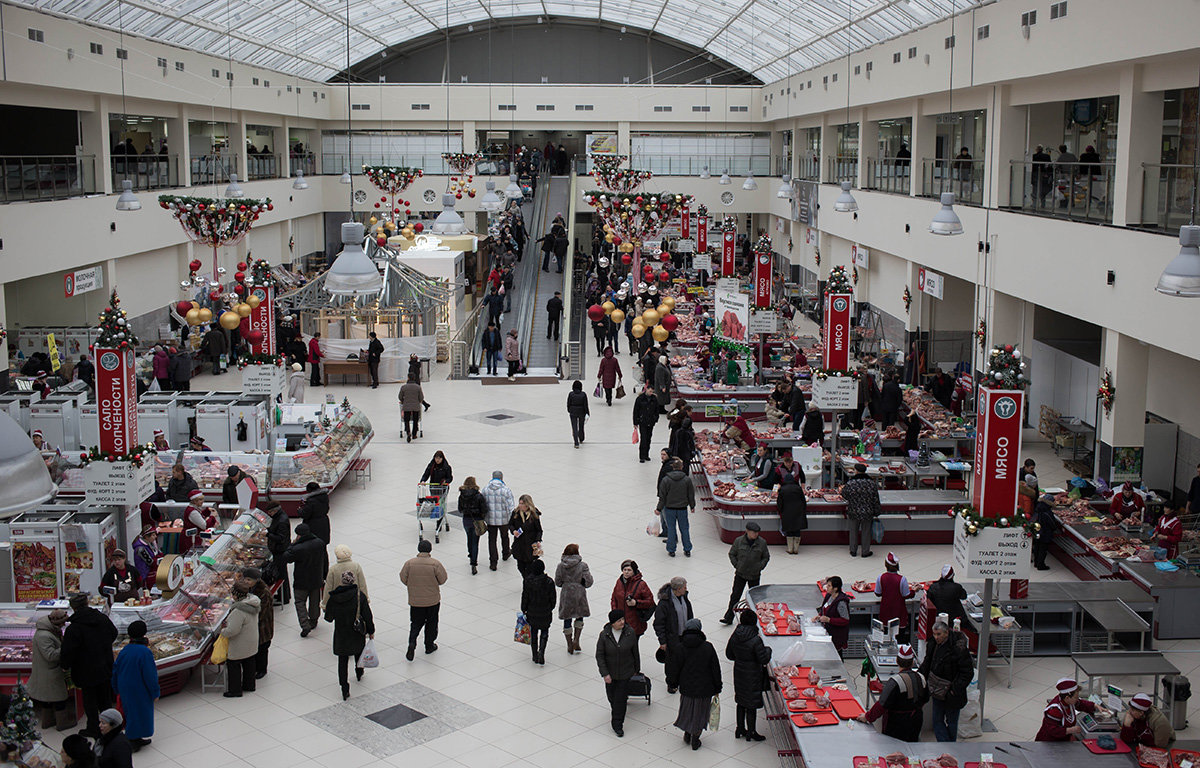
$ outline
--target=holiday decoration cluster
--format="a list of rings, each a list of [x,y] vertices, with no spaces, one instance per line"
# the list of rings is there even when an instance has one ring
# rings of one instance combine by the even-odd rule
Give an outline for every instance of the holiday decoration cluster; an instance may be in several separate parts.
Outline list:
[[[649,329],[655,342],[664,342],[679,325],[679,319],[674,313],[676,301],[672,296],[665,296],[657,308],[648,308],[640,315],[632,319],[630,333],[636,338],[641,338]],[[620,326],[626,320],[626,314],[611,301],[606,301],[602,304],[595,304],[588,308],[587,315],[594,322],[599,322],[606,317],[615,325]]]
[[[826,295],[843,294],[853,294],[853,286],[846,271],[845,267],[839,265],[832,268],[827,279],[826,288]]]
[[[1023,372],[1025,365],[1020,351],[1012,345],[994,346],[989,355],[987,378],[986,385],[994,389],[1024,389],[1029,383]]]
[[[1032,536],[1041,530],[1041,525],[1033,520],[1032,515],[1015,510],[1012,515],[990,518],[980,515],[975,507],[966,504],[953,507],[948,514],[959,518],[966,534],[975,537],[981,529],[990,527],[1003,528],[1019,527],[1024,529],[1028,535]]]
[[[609,227],[615,244],[626,242],[638,248],[643,242],[654,239],[669,222],[679,215],[680,209],[693,203],[693,196],[668,193],[622,193],[593,190],[585,193],[583,197]]]
[[[140,341],[129,326],[127,319],[126,311],[119,308],[120,300],[115,289],[110,293],[109,305],[99,314],[99,334],[94,343],[94,347],[114,349],[126,349],[136,346]]]
[[[109,463],[124,462],[130,463],[134,468],[141,468],[145,462],[158,453],[152,444],[135,445],[127,453],[115,453],[101,450],[97,447],[92,447],[86,452],[80,453],[80,464],[85,466],[93,462],[105,462]]]
[[[619,166],[628,158],[621,155],[613,156],[599,156],[594,158],[592,175],[596,182],[605,190],[620,193],[629,193],[638,189],[653,176],[652,172],[630,168],[624,169]]]
[[[273,354],[260,353],[258,354],[244,355],[239,357],[237,364],[238,370],[244,370],[247,366],[258,365],[263,365],[281,367],[285,366],[286,360],[285,355],[279,354]],[[261,342],[261,338],[257,341],[251,343],[257,343]],[[257,332],[261,337],[261,330]]]
[[[981,350],[986,349],[986,342],[987,328],[985,320],[980,320],[977,328],[975,334],[978,343]]]
[[[838,378],[846,378],[859,379],[861,374],[858,370],[839,370],[820,368],[813,368],[811,372],[813,379],[824,380],[831,377]]]
[[[245,198],[222,200],[208,198],[162,194],[159,198],[160,207],[169,211],[180,224],[191,241],[214,248],[238,242],[247,234],[262,212],[274,210],[270,198],[257,199]]]
[[[906,286],[904,290],[902,295],[902,299],[906,312],[910,311],[912,300],[912,296],[909,288]]]
[[[755,244],[753,251],[756,257],[766,256],[770,257],[772,253],[772,245],[770,237],[764,234],[759,237]]]
[[[732,232],[736,233],[736,220],[731,216],[725,216],[721,223],[720,228],[722,232]]]
[[[452,171],[459,174],[473,174],[476,164],[483,156],[479,153],[470,153],[460,152],[456,153],[446,152],[440,155]]]
[[[1106,416],[1110,414],[1115,400],[1116,389],[1112,377],[1111,371],[1106,368],[1097,392],[1105,412]]]
[[[378,189],[393,196],[406,190],[415,180],[423,175],[423,169],[410,167],[383,165],[363,165],[362,170],[367,179]]]

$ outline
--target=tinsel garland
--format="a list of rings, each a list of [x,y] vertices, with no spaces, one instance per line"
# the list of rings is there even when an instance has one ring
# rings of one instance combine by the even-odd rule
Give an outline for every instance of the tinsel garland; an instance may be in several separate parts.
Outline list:
[[[174,195],[163,195],[158,198],[162,208],[168,210],[179,223],[189,238],[195,242],[214,248],[239,242],[246,235],[261,212],[274,210],[270,198],[257,199],[245,198],[222,200],[209,198]]]
[[[750,346],[734,342],[727,339],[713,336],[711,343],[713,349],[726,349],[738,352],[744,355],[749,355],[752,351]]]
[[[115,289],[110,294],[109,305],[99,314],[99,334],[92,346],[102,348],[114,348],[125,349],[134,347],[139,343],[139,339],[128,324],[126,311],[119,308],[120,300]]]
[[[838,265],[832,268],[827,279],[825,295],[844,294],[853,294],[853,287],[846,270],[844,266]]]
[[[134,445],[128,452],[119,454],[107,451],[102,451],[97,447],[92,447],[86,452],[80,454],[81,465],[85,466],[93,462],[102,461],[110,463],[127,462],[136,468],[141,468],[147,459],[156,455],[157,451],[152,444]]]
[[[287,359],[281,354],[270,355],[270,354],[261,353],[244,356],[239,358],[237,364],[238,369],[242,370],[248,366],[253,365],[273,365],[277,367],[283,367]]]
[[[362,165],[362,172],[372,184],[380,190],[391,195],[395,195],[407,189],[413,181],[423,176],[423,170],[418,168],[384,165]]]
[[[1114,404],[1116,391],[1111,372],[1106,368],[1098,389],[1098,395],[1100,399],[1106,415],[1110,415]]]
[[[461,152],[455,153],[448,152],[440,154],[442,158],[452,170],[459,174],[468,173],[473,174],[476,163],[483,157],[480,153],[469,153]]]
[[[980,529],[989,527],[1004,528],[1020,527],[1025,530],[1028,535],[1032,536],[1041,530],[1041,524],[1034,521],[1032,515],[1015,509],[1011,515],[994,518],[982,517],[974,507],[968,504],[962,504],[953,506],[948,514],[959,519],[966,534],[972,536],[978,535]]]
[[[1024,389],[1029,383],[1023,372],[1025,365],[1019,350],[1012,345],[994,346],[989,355],[987,379],[987,387],[999,389]]]
[[[813,379],[818,379],[823,380],[830,377],[840,378],[844,377],[847,378],[860,379],[860,373],[856,370],[838,370],[819,368],[812,368],[811,375]]]

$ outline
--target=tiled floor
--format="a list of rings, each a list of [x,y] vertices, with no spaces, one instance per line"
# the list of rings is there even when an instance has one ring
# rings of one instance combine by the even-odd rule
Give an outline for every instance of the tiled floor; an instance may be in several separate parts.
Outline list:
[[[250,766],[257,768],[354,768],[365,765],[428,766],[620,766],[679,764],[694,768],[775,764],[771,743],[750,744],[732,739],[733,696],[725,698],[724,727],[693,753],[672,726],[678,699],[666,694],[661,671],[643,642],[643,657],[654,685],[654,705],[631,702],[624,740],[614,736],[592,651],[622,559],[636,558],[653,589],[677,574],[688,578],[692,600],[722,658],[729,630],[717,623],[729,593],[731,576],[725,549],[709,519],[694,520],[695,557],[668,559],[660,542],[643,533],[656,501],[653,486],[659,463],[639,464],[631,440],[631,398],[610,407],[593,399],[586,443],[574,450],[564,406],[568,385],[483,387],[477,382],[448,382],[438,370],[424,391],[432,406],[423,419],[425,437],[409,445],[402,439],[395,387],[329,387],[339,401],[344,395],[370,415],[377,434],[365,454],[374,460],[374,480],[364,489],[342,486],[332,496],[333,542],[349,545],[368,576],[382,666],[368,671],[348,702],[341,702],[329,624],[301,640],[291,606],[278,610],[270,671],[255,693],[236,700],[199,692],[198,681],[158,703],[155,742],[135,756],[138,768]],[[470,474],[483,483],[499,468],[516,494],[530,493],[544,514],[545,546],[551,569],[565,544],[577,542],[596,579],[581,655],[567,655],[561,633],[553,629],[545,667],[533,666],[527,647],[511,641],[521,585],[513,562],[471,576],[459,521],[433,550],[450,571],[442,599],[440,651],[405,662],[408,611],[397,571],[416,552],[415,484],[435,449],[445,450],[457,485]],[[991,672],[986,713],[1005,739],[1032,739],[1053,680],[1072,671],[1068,659],[1018,659],[1011,689],[1005,688],[1001,671]],[[849,579],[875,577],[880,562],[848,561],[844,547],[813,547],[791,557],[777,547],[763,579],[783,583],[809,583],[832,572]],[[896,548],[909,578],[931,579],[950,555],[950,547],[909,546]],[[427,717],[393,731],[363,717],[402,703]],[[1200,674],[1200,642],[1164,643],[1172,660],[1187,674]],[[1048,446],[1032,445],[1044,482],[1066,479]],[[236,388],[238,382],[229,376],[195,379],[194,388]],[[1072,578],[1058,566],[1033,578],[1051,580]],[[313,387],[310,400],[325,393]],[[487,419],[497,413],[515,418]],[[858,662],[846,665],[856,675]]]

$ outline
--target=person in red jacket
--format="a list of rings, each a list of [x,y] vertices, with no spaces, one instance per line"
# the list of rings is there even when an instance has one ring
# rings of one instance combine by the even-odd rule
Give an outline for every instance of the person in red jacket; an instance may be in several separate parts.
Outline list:
[[[1177,516],[1175,502],[1168,500],[1163,505],[1162,514],[1154,530],[1154,535],[1157,545],[1166,549],[1168,559],[1174,559],[1178,554],[1179,543],[1182,541],[1183,529],[1182,523]]]
[[[1071,678],[1061,678],[1056,685],[1058,695],[1050,701],[1043,712],[1043,722],[1035,738],[1036,741],[1069,741],[1083,731],[1076,721],[1078,711],[1089,713],[1095,712],[1097,706],[1091,702],[1080,699],[1080,690],[1077,682]]]
[[[643,619],[640,614],[651,615],[656,606],[654,596],[650,588],[644,581],[636,562],[632,560],[625,560],[621,567],[622,574],[614,586],[611,598],[611,610],[624,610],[626,622],[639,638],[647,630],[647,619]]]
[[[308,361],[311,366],[310,386],[321,386],[322,382],[320,374],[320,361],[323,357],[320,346],[320,341],[321,333],[314,333],[308,344]]]
[[[191,492],[189,496],[189,504],[182,515],[183,530],[179,538],[179,554],[184,555],[193,548],[199,541],[199,533],[207,530],[216,525],[217,519],[211,508],[206,505],[203,492],[197,489]],[[188,531],[193,529],[197,530],[197,535],[189,535]]]
[[[1143,499],[1135,491],[1130,482],[1124,482],[1119,492],[1115,493],[1110,504],[1110,513],[1118,523],[1127,521],[1133,523],[1140,524],[1143,518],[1145,506]]]
[[[899,573],[899,562],[894,553],[888,552],[885,561],[886,571],[877,578],[874,593],[881,598],[879,613],[879,619],[886,627],[892,619],[899,619],[898,642],[907,642],[909,631],[909,612],[905,602],[914,595],[906,578]]]

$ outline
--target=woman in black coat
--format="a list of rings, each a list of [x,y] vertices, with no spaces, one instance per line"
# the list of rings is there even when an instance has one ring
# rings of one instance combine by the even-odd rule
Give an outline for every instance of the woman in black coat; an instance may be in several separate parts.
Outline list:
[[[678,429],[673,432],[669,448],[671,455],[679,458],[685,463],[685,468],[689,467],[695,454],[695,434],[691,417],[685,416],[681,421]],[[690,413],[692,408],[688,407],[686,412]]]
[[[124,732],[124,717],[117,709],[109,708],[100,713],[99,718],[100,735],[95,742],[93,749],[96,759],[96,768],[132,768],[132,746]]]
[[[726,658],[734,662],[734,688],[737,713],[737,725],[734,738],[746,737],[747,741],[762,741],[766,738],[756,731],[756,711],[764,706],[763,697],[766,664],[771,660],[771,650],[765,646],[756,626],[757,614],[753,611],[745,610],[740,613],[740,623],[731,636],[725,652]]]
[[[437,450],[430,461],[421,477],[420,482],[429,482],[431,486],[449,486],[453,479],[452,469],[441,450]]]
[[[531,561],[524,579],[521,600],[521,610],[525,615],[531,630],[531,650],[534,664],[545,665],[545,651],[548,640],[549,628],[553,620],[553,613],[556,603],[556,594],[554,580],[545,575],[545,564],[541,559]]]
[[[804,445],[823,444],[824,436],[824,421],[823,414],[817,406],[810,402],[801,427],[801,441]]]
[[[787,553],[798,554],[802,532],[807,529],[806,498],[803,487],[797,483],[794,476],[790,473],[782,475],[777,493],[777,509],[780,519],[781,529],[786,539]]]
[[[666,675],[666,681],[669,687],[678,687],[680,698],[679,712],[674,725],[684,732],[683,740],[695,750],[701,747],[700,733],[708,726],[712,697],[720,693],[722,689],[721,667],[715,649],[702,632],[700,619],[693,618],[687,621],[680,639],[681,650],[668,656]]]
[[[477,574],[477,564],[480,535],[476,531],[476,521],[482,521],[486,524],[488,509],[487,501],[482,495],[475,478],[471,476],[466,479],[461,487],[458,502],[458,510],[462,517],[467,541],[467,549],[469,561],[473,575]]]
[[[369,602],[366,596],[361,594],[357,587],[355,574],[350,570],[342,574],[341,585],[333,590],[329,595],[324,614],[325,621],[334,623],[332,643],[333,652],[338,658],[338,674],[344,701],[349,698],[348,667],[349,658],[353,656],[356,663],[356,679],[361,680],[364,672],[358,663],[368,637],[373,638],[375,628]]]
[[[517,508],[512,512],[509,522],[509,528],[514,537],[511,547],[512,556],[516,560],[518,569],[522,576],[528,575],[530,566],[538,557],[534,552],[535,544],[540,544],[544,536],[539,511],[528,494],[522,494],[519,499]]]

